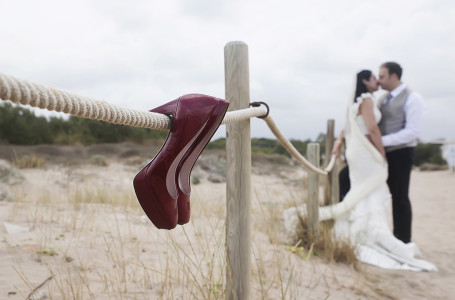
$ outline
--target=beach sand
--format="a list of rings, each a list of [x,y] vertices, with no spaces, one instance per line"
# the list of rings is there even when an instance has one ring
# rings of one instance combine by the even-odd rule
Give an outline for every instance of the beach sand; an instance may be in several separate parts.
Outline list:
[[[193,172],[200,183],[192,185],[192,213],[190,223],[170,231],[156,229],[144,215],[134,195],[132,180],[141,167],[107,157],[108,165],[48,163],[44,167],[18,170],[24,179],[12,185],[3,182],[2,186],[8,189],[8,199],[0,200],[0,299],[24,299],[33,292],[35,299],[183,299],[223,299],[226,279],[225,246],[226,185],[222,182],[215,183],[208,180],[211,170],[198,163]],[[455,200],[455,175],[447,171],[422,172],[413,170],[410,195],[413,207],[413,241],[419,246],[424,258],[438,266],[438,272],[391,271],[361,264],[359,268],[340,263],[326,262],[313,253],[297,250],[283,243],[280,220],[283,209],[302,202],[306,194],[304,180],[306,172],[299,166],[287,166],[261,161],[253,166],[253,194],[251,206],[252,251],[251,256],[251,299],[450,299],[455,293],[455,230]]]

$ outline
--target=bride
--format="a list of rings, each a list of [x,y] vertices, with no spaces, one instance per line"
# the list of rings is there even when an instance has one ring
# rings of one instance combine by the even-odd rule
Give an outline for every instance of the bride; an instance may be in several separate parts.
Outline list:
[[[335,143],[333,153],[338,155],[344,139],[346,146],[346,157],[349,168],[350,189],[342,202],[327,207],[320,207],[319,212],[320,220],[335,219],[334,232],[335,238],[339,240],[347,240],[354,246],[357,258],[362,262],[384,268],[420,271],[438,270],[433,264],[418,258],[421,254],[414,242],[406,244],[394,237],[389,227],[388,222],[390,195],[386,182],[388,174],[384,148],[381,141],[381,134],[377,124],[381,118],[381,114],[376,104],[372,93],[378,90],[378,83],[374,74],[368,70],[363,70],[357,74],[355,95],[352,102],[348,108],[348,118],[346,126]]]

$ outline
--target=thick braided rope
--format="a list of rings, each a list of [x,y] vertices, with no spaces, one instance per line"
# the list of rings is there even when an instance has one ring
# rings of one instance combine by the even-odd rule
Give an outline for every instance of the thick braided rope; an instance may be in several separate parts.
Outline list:
[[[76,116],[90,119],[101,120],[111,123],[128,125],[136,127],[149,128],[160,130],[170,129],[170,121],[167,116],[155,113],[130,109],[120,106],[108,103],[104,101],[87,97],[80,96],[60,90],[47,87],[27,81],[17,79],[11,76],[5,75],[0,73],[0,98],[4,100],[9,100],[13,102],[54,111],[67,113]]]
[[[170,130],[170,120],[167,116],[158,113],[136,110],[108,103],[102,100],[79,96],[71,93],[37,84],[0,73],[0,99],[44,109],[67,113],[79,117],[91,119],[102,120],[111,123],[160,130]],[[225,117],[221,123],[224,124],[235,122],[263,115],[267,112],[264,108],[257,107],[244,109],[226,113]]]
[[[47,87],[0,73],[0,99],[44,109],[67,113],[76,116],[84,118],[100,120],[115,124],[120,124],[138,127],[160,130],[170,130],[170,120],[167,116],[157,113],[136,110],[112,104],[105,101],[87,97],[80,96],[60,90]],[[269,115],[264,119],[272,131],[280,142],[290,154],[310,170],[321,175],[327,175],[333,167],[336,158],[333,155],[327,168],[323,170],[316,167],[306,160],[284,136]],[[253,107],[240,110],[227,112],[221,124],[226,124],[261,116],[266,115],[266,110],[261,107]]]
[[[335,165],[336,161],[336,157],[335,155],[331,155],[331,156],[330,160],[328,164],[324,170],[328,172],[331,172],[333,168]]]
[[[226,113],[224,118],[221,124],[227,124],[249,119],[253,117],[257,117],[262,116],[266,114],[266,110],[264,108],[260,107],[249,107],[251,108],[247,108],[239,110],[228,112]]]
[[[327,167],[323,170],[315,166],[308,161],[305,157],[301,155],[298,151],[292,144],[282,133],[276,125],[272,118],[271,119],[270,115],[264,119],[272,132],[284,148],[298,161],[307,168],[312,171],[318,174],[327,176],[333,167],[335,163],[336,158],[333,154]]]

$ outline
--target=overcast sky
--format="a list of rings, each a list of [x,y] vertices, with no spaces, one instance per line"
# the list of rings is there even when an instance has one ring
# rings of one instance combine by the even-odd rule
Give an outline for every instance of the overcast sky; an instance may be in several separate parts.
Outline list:
[[[365,67],[377,73],[380,63],[391,60],[399,62],[404,70],[402,79],[412,89],[420,93],[426,101],[427,109],[422,137],[424,141],[440,138],[455,140],[455,2],[445,0],[341,1],[337,0],[301,1],[274,1],[160,0],[98,1],[0,0],[0,72],[34,82],[137,109],[147,110],[189,93],[200,93],[224,98],[224,46],[231,41],[244,41],[249,47],[251,101],[267,101],[271,108],[271,115],[287,137],[298,139],[315,139],[320,132],[325,132],[328,119],[335,119],[337,132],[341,129],[345,116],[345,107],[352,92],[354,74]],[[263,120],[254,119],[252,126],[252,137],[272,137]],[[215,137],[224,136],[225,129],[222,125]]]

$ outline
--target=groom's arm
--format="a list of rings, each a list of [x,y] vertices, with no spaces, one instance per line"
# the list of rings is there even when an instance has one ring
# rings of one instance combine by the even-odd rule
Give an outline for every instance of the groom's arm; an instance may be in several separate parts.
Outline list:
[[[385,147],[390,146],[395,146],[409,143],[419,138],[421,131],[422,124],[425,107],[424,101],[421,95],[414,92],[409,95],[404,107],[405,111],[405,127],[399,131],[394,133],[382,136],[382,142]]]

